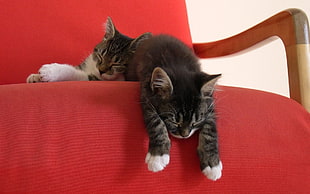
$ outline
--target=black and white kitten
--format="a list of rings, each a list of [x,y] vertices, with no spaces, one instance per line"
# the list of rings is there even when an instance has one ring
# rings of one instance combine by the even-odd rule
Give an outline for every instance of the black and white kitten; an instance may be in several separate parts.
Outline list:
[[[215,84],[220,75],[210,75],[202,72],[197,58],[190,48],[177,39],[167,35],[158,35],[150,38],[141,43],[136,52],[131,63],[130,67],[137,65],[137,74],[141,84],[141,102],[145,123],[149,137],[149,146],[145,161],[148,165],[149,170],[155,172],[163,170],[169,162],[171,145],[168,132],[173,136],[180,138],[189,138],[196,130],[200,130],[199,135],[199,141],[197,150],[200,161],[200,167],[203,173],[211,180],[216,180],[221,177],[222,165],[219,156],[216,123],[216,115],[215,115],[213,94]]]
[[[105,25],[105,34],[103,40],[98,44],[96,46],[91,54],[78,66],[73,66],[66,64],[57,64],[59,63],[46,64],[41,67],[38,74],[33,74],[29,75],[27,79],[27,83],[44,82],[71,81],[103,80],[115,80],[121,81],[126,80],[125,72],[126,72],[128,63],[131,59],[138,45],[144,40],[150,37],[152,35],[149,33],[145,33],[141,35],[135,39],[130,38],[118,32],[109,16]]]

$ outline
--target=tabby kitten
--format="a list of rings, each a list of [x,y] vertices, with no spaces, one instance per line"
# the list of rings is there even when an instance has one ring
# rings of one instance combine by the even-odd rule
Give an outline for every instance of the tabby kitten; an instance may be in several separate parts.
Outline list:
[[[141,35],[135,39],[130,38],[118,32],[113,23],[110,17],[108,17],[105,26],[105,34],[103,40],[98,44],[96,46],[91,54],[80,65],[75,67],[67,64],[61,64],[55,63],[43,65],[39,70],[39,74],[33,74],[29,75],[27,79],[27,83],[44,82],[71,81],[102,80],[115,80],[122,81],[126,79],[126,75],[125,74],[129,60],[131,59],[138,45],[144,40],[150,37],[152,35],[149,33],[145,33]]]
[[[163,170],[169,162],[170,158],[169,154],[171,145],[168,132],[173,136],[184,139],[190,137],[196,130],[200,129],[198,149],[198,155],[200,159],[200,167],[203,173],[211,180],[218,180],[221,176],[222,164],[219,157],[216,123],[213,94],[215,84],[220,75],[209,75],[201,71],[197,57],[193,54],[192,50],[177,39],[166,35],[158,35],[146,40],[139,46],[131,63],[130,67],[137,65],[137,72],[141,85],[141,103],[145,122],[149,138],[149,146],[145,161],[148,165],[149,170],[155,172]]]

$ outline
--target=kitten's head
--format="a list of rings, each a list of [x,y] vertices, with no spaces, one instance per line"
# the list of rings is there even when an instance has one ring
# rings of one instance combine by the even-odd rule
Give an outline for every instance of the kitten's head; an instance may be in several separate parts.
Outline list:
[[[156,67],[153,71],[150,86],[152,91],[155,96],[157,102],[156,107],[158,113],[165,124],[170,134],[178,138],[188,138],[197,130],[202,128],[207,123],[214,122],[214,106],[213,95],[214,87],[220,75],[209,75],[202,72],[194,73],[187,78],[174,84],[171,80],[166,72],[162,68]]]
[[[124,73],[126,69],[128,63],[131,59],[138,46],[142,41],[151,37],[151,33],[145,33],[134,39],[128,37],[118,32],[113,23],[109,16],[105,24],[105,34],[103,40],[94,48],[93,55],[94,59],[97,63],[97,67],[102,77],[107,80],[113,80],[117,79],[117,76]]]

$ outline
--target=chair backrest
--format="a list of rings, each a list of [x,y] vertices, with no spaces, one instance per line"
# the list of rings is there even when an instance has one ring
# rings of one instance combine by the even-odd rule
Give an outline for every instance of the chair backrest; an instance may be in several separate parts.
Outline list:
[[[19,0],[1,1],[0,12],[0,23],[1,27],[0,34],[0,84],[24,83],[27,77],[31,73],[36,73],[41,65],[54,62],[78,65],[92,50],[95,45],[102,39],[104,32],[103,24],[106,20],[107,16],[111,16],[113,21],[120,32],[129,36],[134,37],[145,32],[151,32],[155,34],[162,33],[171,34],[183,40],[186,44],[191,45],[191,40],[187,17],[185,1],[165,0],[120,0],[116,1],[106,0],[62,0],[58,1],[42,0],[39,1],[35,0],[21,1]]]

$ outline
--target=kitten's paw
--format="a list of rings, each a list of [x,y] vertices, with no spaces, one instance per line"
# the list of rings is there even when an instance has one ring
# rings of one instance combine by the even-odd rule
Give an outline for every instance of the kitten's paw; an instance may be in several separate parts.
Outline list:
[[[222,168],[222,163],[220,160],[219,163],[217,166],[212,167],[208,166],[202,171],[205,176],[209,179],[215,181],[220,178],[221,178],[222,172],[221,173],[223,166]]]
[[[26,80],[27,83],[33,83],[42,82],[41,77],[41,75],[39,74],[32,74],[28,76]]]
[[[165,154],[161,156],[155,155],[157,156],[151,155],[149,152],[146,156],[145,161],[148,165],[148,169],[153,172],[157,172],[162,170],[169,164],[170,158],[169,154]]]
[[[39,70],[39,73],[43,82],[48,82],[61,81],[60,79],[59,81],[60,74],[61,76],[63,69],[64,71],[64,65],[56,63],[51,63],[53,64],[46,64],[42,66]]]

